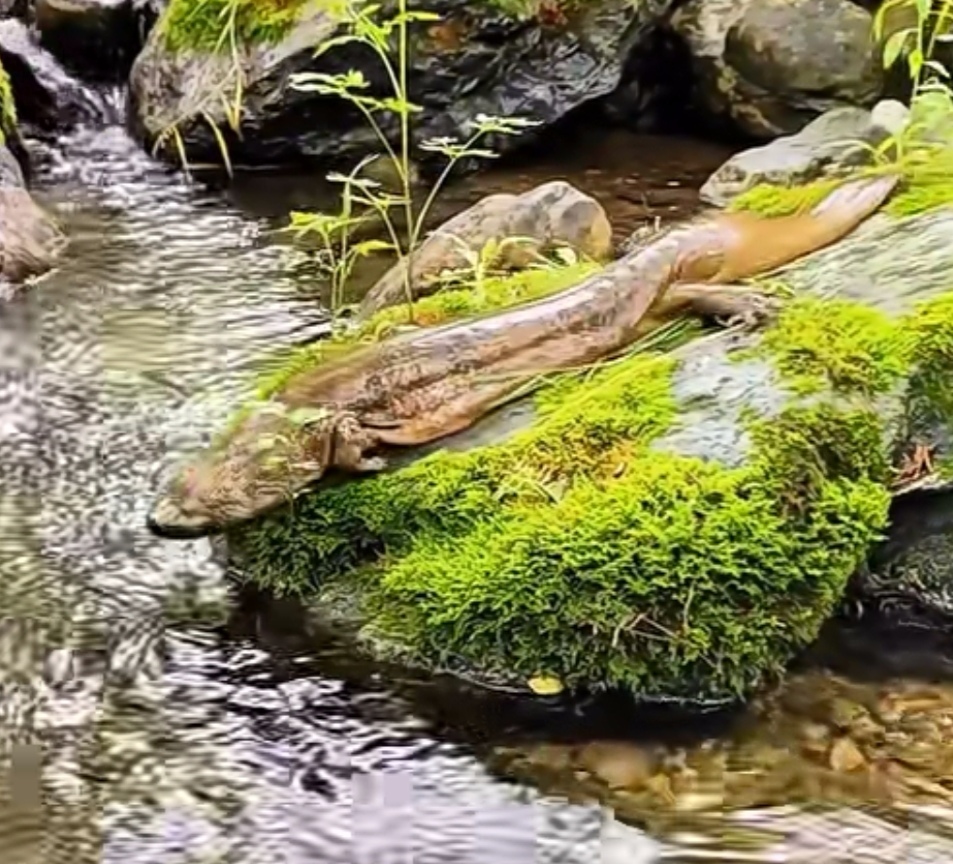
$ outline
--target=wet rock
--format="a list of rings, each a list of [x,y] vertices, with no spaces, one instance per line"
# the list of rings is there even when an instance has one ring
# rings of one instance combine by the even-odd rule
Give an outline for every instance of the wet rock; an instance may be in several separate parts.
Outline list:
[[[337,32],[336,24],[312,3],[289,33],[278,45],[245,48],[237,72],[231,57],[191,51],[171,52],[161,31],[155,28],[132,70],[130,116],[137,134],[148,143],[156,142],[176,122],[189,160],[222,162],[219,144],[203,114],[205,110],[225,133],[234,163],[270,165],[316,159],[352,162],[381,148],[361,115],[339,99],[291,89],[288,75],[309,70],[337,74],[356,68],[364,72],[377,96],[391,95],[379,73],[378,62],[352,46],[339,46],[314,59],[313,48]],[[433,26],[418,25],[409,79],[411,100],[423,108],[414,121],[417,142],[438,136],[466,137],[471,120],[478,114],[533,117],[546,129],[579,106],[611,93],[620,83],[627,58],[655,22],[674,4],[669,0],[652,0],[634,5],[626,0],[602,0],[584,5],[569,19],[546,23],[509,16],[483,0],[425,0],[419,6],[443,17]],[[241,137],[229,134],[223,103],[233,102],[238,78],[243,82]],[[484,142],[503,153],[532,139],[529,134]],[[396,123],[388,116],[384,123],[387,135],[396,138]]]
[[[23,184],[23,176],[17,161],[5,146],[0,146],[0,297],[8,296],[27,279],[44,273],[53,266],[65,243],[65,237],[55,220],[33,200]]]
[[[891,515],[891,526],[888,536],[873,552],[867,566],[857,576],[853,587],[863,602],[898,621],[910,620],[933,621],[937,624],[953,619],[953,494],[925,492],[908,495],[896,502]]]
[[[870,107],[883,92],[883,72],[871,36],[871,14],[848,0],[690,0],[673,15],[673,28],[684,37],[692,54],[698,106],[713,126],[763,139],[796,132],[817,115],[834,108],[849,105]]]
[[[792,185],[805,183],[823,176],[827,169],[841,167],[847,164],[862,164],[869,161],[869,152],[863,145],[877,146],[891,134],[885,124],[890,122],[888,107],[897,103],[881,102],[871,111],[857,107],[835,108],[821,115],[795,134],[781,137],[765,145],[745,150],[732,157],[708,179],[699,193],[703,200],[717,206],[725,206],[732,199],[758,184]]]
[[[839,772],[852,772],[865,766],[866,760],[862,752],[850,738],[844,737],[834,742],[831,748],[829,759],[830,768]]]
[[[14,17],[24,19],[32,12],[30,0],[0,0],[0,18]]]
[[[578,755],[578,764],[611,788],[622,788],[637,789],[650,780],[655,769],[651,755],[643,748],[623,742],[601,741],[593,741],[582,747]]]
[[[10,19],[0,21],[0,60],[10,77],[17,104],[19,120],[38,132],[48,132],[85,123],[101,124],[111,118],[101,99],[73,77],[45,50],[36,43],[28,27],[20,21]]]
[[[40,37],[40,44],[75,74],[83,78],[102,80],[117,80],[125,78],[132,63],[142,46],[139,16],[131,0],[36,0],[34,18]]]

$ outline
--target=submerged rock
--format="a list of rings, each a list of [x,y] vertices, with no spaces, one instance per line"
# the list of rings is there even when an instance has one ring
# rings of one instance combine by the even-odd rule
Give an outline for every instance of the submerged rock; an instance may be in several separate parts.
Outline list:
[[[142,46],[142,31],[140,15],[132,0],[36,0],[34,17],[35,25],[40,34],[40,44],[79,77],[101,80],[117,80],[125,77],[132,63]]]
[[[870,107],[883,92],[882,64],[871,36],[872,15],[849,0],[689,0],[673,15],[673,27],[686,40],[692,57],[698,106],[711,124],[762,139],[795,132],[823,111],[847,105]]]
[[[894,620],[901,622],[932,623],[946,630],[953,619],[953,494],[935,490],[928,492],[915,492],[896,501],[891,513],[891,524],[888,536],[874,551],[867,566],[856,576],[854,587],[857,599]]]
[[[240,45],[237,66],[229,51],[211,51],[218,35],[214,28],[186,30],[169,17],[154,30],[133,69],[131,81],[131,116],[138,134],[150,145],[167,133],[175,122],[189,160],[222,162],[219,144],[209,121],[223,129],[234,162],[261,165],[332,159],[351,163],[381,148],[362,115],[337,97],[323,97],[291,88],[289,74],[307,71],[341,74],[353,68],[364,72],[377,96],[391,96],[377,59],[353,46],[340,46],[315,59],[312,50],[339,30],[318,3],[304,2],[296,22],[272,44]],[[621,0],[597,0],[580,6],[568,16],[517,18],[484,0],[426,0],[414,7],[439,13],[440,22],[415,26],[409,81],[411,99],[423,109],[413,118],[416,141],[442,136],[468,137],[470,122],[479,114],[532,117],[548,127],[585,103],[612,92],[620,82],[626,60],[649,29],[674,4],[669,0],[650,0],[636,4]],[[235,103],[240,94],[242,113],[240,138],[230,133],[223,105]],[[529,140],[527,135],[487,141],[499,152],[509,150]],[[388,135],[397,136],[395,122],[381,114]],[[266,26],[249,23],[246,28],[256,33]]]
[[[38,45],[26,25],[21,21],[9,19],[0,21],[0,61],[11,79],[20,121],[38,132],[48,132],[85,123],[101,124],[110,118],[102,99],[67,72],[52,55]]]

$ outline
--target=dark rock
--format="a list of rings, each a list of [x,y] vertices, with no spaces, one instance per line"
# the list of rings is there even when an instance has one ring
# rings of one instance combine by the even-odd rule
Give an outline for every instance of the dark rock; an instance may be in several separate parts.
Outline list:
[[[36,43],[26,25],[14,19],[0,21],[0,61],[10,77],[20,121],[39,132],[51,132],[61,128],[87,123],[100,124],[113,119],[102,99],[74,78],[46,51]]]
[[[133,61],[143,44],[139,18],[131,0],[35,0],[35,25],[40,34],[40,44],[79,77],[99,80],[120,80],[126,77]]]
[[[861,604],[901,622],[940,623],[953,621],[953,494],[941,491],[911,493],[900,498],[894,504],[891,514],[891,526],[887,537],[873,552],[866,568],[855,578],[851,593]]]
[[[32,9],[30,0],[0,0],[0,18],[14,17],[18,18],[25,19],[30,15]]]
[[[816,116],[837,106],[871,106],[883,93],[883,75],[880,59],[871,37],[872,21],[870,13],[848,0],[690,0],[673,15],[672,24],[690,46],[696,83],[695,102],[714,128],[764,139],[795,132]]]
[[[413,126],[417,141],[438,136],[466,137],[469,122],[478,114],[532,117],[548,127],[579,106],[611,93],[621,81],[627,58],[658,20],[669,11],[673,0],[649,0],[635,5],[625,0],[601,0],[588,4],[570,21],[548,25],[507,16],[484,0],[423,0],[420,7],[440,13],[443,20],[436,26],[417,25],[410,80],[411,99],[423,107]],[[289,84],[289,74],[306,71],[337,73],[360,68],[378,95],[390,95],[376,58],[368,56],[361,46],[339,46],[314,60],[312,48],[335,33],[336,25],[325,14],[308,6],[305,14],[289,35],[275,47],[254,47],[244,52],[242,68],[244,98],[241,137],[226,134],[232,160],[239,164],[272,165],[316,159],[352,162],[380,148],[362,116],[341,100],[293,90]],[[227,132],[222,102],[234,99],[236,75],[231,58],[191,52],[172,53],[156,30],[134,65],[131,80],[131,119],[137,134],[150,145],[176,122],[190,160],[222,162],[219,145],[202,112],[206,111]],[[485,144],[502,153],[529,141],[533,135],[488,139]],[[396,136],[396,124],[385,120],[387,135]]]

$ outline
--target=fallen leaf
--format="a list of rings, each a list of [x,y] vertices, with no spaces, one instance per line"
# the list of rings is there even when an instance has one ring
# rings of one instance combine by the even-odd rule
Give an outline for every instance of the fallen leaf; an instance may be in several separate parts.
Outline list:
[[[527,683],[531,690],[537,695],[547,696],[559,694],[563,691],[564,686],[560,680],[554,677],[548,676],[536,676],[529,679]]]

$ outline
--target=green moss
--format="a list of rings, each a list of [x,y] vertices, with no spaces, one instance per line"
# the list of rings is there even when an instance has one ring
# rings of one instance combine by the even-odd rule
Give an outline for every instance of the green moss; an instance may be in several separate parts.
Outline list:
[[[909,344],[894,321],[878,310],[853,302],[838,299],[826,300],[808,297],[795,299],[783,309],[775,325],[767,330],[757,353],[771,356],[783,376],[796,393],[806,394],[830,387],[839,392],[857,392],[868,396],[885,392],[910,370]]]
[[[835,188],[847,180],[859,176],[887,173],[899,170],[902,174],[901,187],[884,206],[884,212],[896,218],[918,215],[953,203],[953,149],[947,148],[918,149],[896,164],[866,168],[845,177],[819,179],[807,184],[788,186],[769,184],[758,184],[731,201],[727,210],[737,212],[751,212],[769,216],[781,216],[802,212],[811,208],[823,199]]]
[[[238,46],[278,42],[296,22],[305,0],[171,0],[158,25],[167,47],[171,50],[231,51],[233,42]]]
[[[15,101],[9,76],[5,69],[0,64],[0,146],[4,143],[7,135],[13,131],[17,124],[17,117]]]

